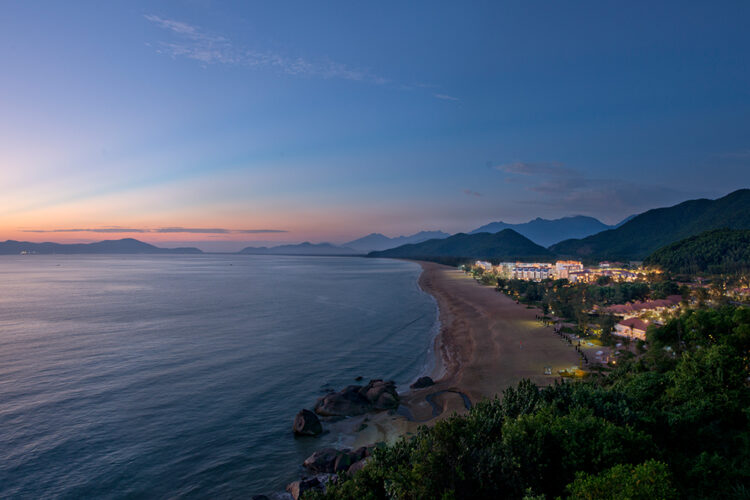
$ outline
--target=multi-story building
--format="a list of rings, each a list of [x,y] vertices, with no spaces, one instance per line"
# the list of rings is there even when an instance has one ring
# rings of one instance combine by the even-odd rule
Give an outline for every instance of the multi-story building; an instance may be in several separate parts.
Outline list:
[[[570,260],[568,261],[557,261],[555,264],[555,269],[554,274],[557,279],[568,279],[571,272],[577,272],[583,270],[583,264],[579,261],[574,261]]]

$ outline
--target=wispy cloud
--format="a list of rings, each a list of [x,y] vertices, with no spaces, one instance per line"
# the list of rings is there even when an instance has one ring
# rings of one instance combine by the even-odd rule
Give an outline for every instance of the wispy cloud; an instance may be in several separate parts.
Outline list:
[[[190,24],[154,15],[144,15],[145,19],[172,35],[172,40],[158,42],[158,51],[175,58],[184,57],[206,64],[221,64],[242,66],[254,68],[272,68],[289,75],[330,79],[340,79],[382,85],[389,83],[389,80],[365,70],[352,68],[340,63],[328,60],[316,61],[308,60],[301,57],[290,57],[276,52],[252,49],[235,44],[227,37],[206,31]]]
[[[447,101],[460,102],[460,98],[443,93],[434,93],[438,86],[426,83],[407,84],[396,82],[363,69],[350,67],[342,63],[326,59],[314,60],[291,56],[272,51],[246,47],[236,43],[226,36],[210,32],[184,22],[149,14],[143,17],[169,34],[170,38],[156,43],[157,52],[176,58],[182,57],[194,60],[206,65],[217,64],[239,66],[258,69],[267,68],[292,76],[328,79],[338,79],[380,85],[387,85],[400,90],[433,90],[429,93],[433,98]]]
[[[519,161],[515,162],[491,166],[496,170],[506,173],[513,174],[530,176],[539,175],[578,175],[578,171],[565,167],[562,163],[554,162],[526,162]]]
[[[102,233],[178,233],[201,234],[259,234],[286,233],[286,230],[272,229],[238,229],[216,228],[196,228],[174,227],[152,228],[133,228],[111,227],[103,228],[75,228],[53,229],[22,229],[23,232],[36,233],[75,233],[79,232]]]
[[[431,94],[436,98],[442,100],[446,100],[451,101],[460,102],[460,99],[451,95],[436,93]]]
[[[686,194],[670,187],[637,182],[629,180],[598,178],[590,177],[581,171],[567,166],[559,162],[531,162],[518,161],[498,165],[488,164],[492,168],[507,175],[504,182],[517,183],[526,193],[533,193],[533,199],[520,199],[519,203],[537,206],[543,206],[556,211],[566,211],[572,213],[584,213],[598,216],[620,217],[624,214],[636,213],[652,207],[653,200],[661,200],[667,204],[685,199]]]
[[[482,195],[481,193],[468,189],[464,189],[462,192],[466,195],[468,196],[477,197],[481,197]]]

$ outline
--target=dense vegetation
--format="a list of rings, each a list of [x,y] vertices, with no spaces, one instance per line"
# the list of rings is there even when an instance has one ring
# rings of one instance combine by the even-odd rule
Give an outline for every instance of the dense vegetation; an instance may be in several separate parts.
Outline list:
[[[468,235],[460,233],[444,239],[433,239],[421,243],[405,245],[392,249],[376,252],[372,252],[367,256],[378,257],[403,258],[444,262],[446,258],[454,260],[463,260],[470,261],[475,259],[496,260],[513,260],[517,259],[536,260],[550,260],[552,256],[547,249],[535,243],[511,229],[506,229],[497,233],[481,233]]]
[[[750,267],[750,230],[741,230],[719,229],[700,234],[668,245],[656,251],[644,261],[645,265],[656,266],[674,273],[685,274],[705,273],[712,274],[724,274],[748,271]]]
[[[541,389],[527,380],[504,392],[503,398],[479,403],[465,416],[453,416],[429,428],[423,426],[415,436],[376,450],[372,461],[360,472],[329,488],[327,494],[313,493],[306,498],[333,499],[441,499],[524,498],[626,499],[679,498],[748,498],[750,494],[750,391],[748,384],[750,345],[750,308],[726,306],[719,309],[691,311],[659,328],[648,331],[649,350],[643,356],[626,362],[608,376],[558,384]]]
[[[616,260],[641,260],[663,246],[706,231],[720,228],[741,229],[750,229],[750,189],[742,189],[716,200],[699,199],[687,201],[671,207],[651,210],[639,215],[616,229],[606,231],[581,239],[564,241],[551,246],[550,250],[557,255]]]

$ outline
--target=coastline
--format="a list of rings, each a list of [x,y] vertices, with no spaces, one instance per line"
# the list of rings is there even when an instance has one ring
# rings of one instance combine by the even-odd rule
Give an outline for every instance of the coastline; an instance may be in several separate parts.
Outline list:
[[[415,432],[420,425],[431,425],[443,418],[468,412],[467,403],[475,404],[481,400],[501,395],[503,390],[526,378],[542,386],[551,384],[560,377],[544,374],[544,367],[551,367],[553,372],[580,364],[575,349],[552,334],[552,327],[544,327],[535,318],[537,309],[529,309],[489,287],[483,286],[457,269],[437,263],[418,261],[422,269],[418,282],[419,287],[434,298],[438,307],[439,328],[433,342],[433,365],[430,375],[436,384],[420,389],[409,389],[401,394],[401,407],[398,413],[390,415],[386,412],[369,415],[366,428],[355,433],[352,446],[360,446],[380,442],[393,442],[403,436]]]

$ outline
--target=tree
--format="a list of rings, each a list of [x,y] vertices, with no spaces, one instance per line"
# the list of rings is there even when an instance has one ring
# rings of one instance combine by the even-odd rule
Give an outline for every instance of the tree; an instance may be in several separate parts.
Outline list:
[[[650,460],[635,466],[619,464],[599,474],[593,475],[580,472],[576,475],[576,480],[567,487],[571,499],[578,500],[635,500],[668,499],[677,498],[677,493],[671,483],[671,476],[665,463],[654,460]]]

